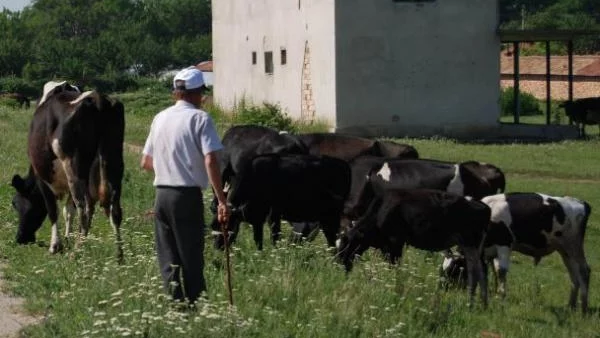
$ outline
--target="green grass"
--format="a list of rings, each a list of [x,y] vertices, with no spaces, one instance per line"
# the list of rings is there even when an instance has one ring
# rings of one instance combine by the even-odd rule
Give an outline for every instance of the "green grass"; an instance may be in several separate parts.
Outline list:
[[[117,265],[112,232],[108,221],[100,211],[96,212],[90,237],[76,248],[71,240],[64,253],[52,255],[47,251],[50,237],[48,222],[38,233],[38,244],[18,247],[14,242],[17,216],[9,205],[14,191],[9,185],[13,173],[25,174],[27,167],[25,144],[31,111],[0,107],[1,148],[0,191],[0,256],[6,264],[6,292],[26,298],[26,310],[43,317],[39,325],[25,328],[21,335],[28,337],[114,337],[118,336],[175,337],[478,337],[485,331],[508,337],[599,337],[598,317],[600,276],[596,267],[600,265],[600,221],[597,210],[600,203],[600,142],[596,140],[537,144],[480,145],[458,143],[451,140],[399,139],[415,146],[423,158],[459,161],[474,159],[496,164],[507,173],[508,191],[536,191],[560,195],[569,194],[586,199],[594,207],[586,239],[587,258],[592,268],[590,300],[592,315],[585,317],[566,309],[570,281],[558,254],[549,255],[535,268],[531,258],[515,253],[508,279],[508,297],[504,300],[491,297],[488,310],[467,308],[467,294],[461,291],[439,292],[436,277],[440,257],[408,247],[401,265],[392,268],[374,251],[368,251],[348,277],[332,260],[321,235],[315,242],[302,246],[291,245],[284,241],[277,249],[266,243],[264,252],[256,252],[249,228],[244,227],[232,254],[235,308],[228,308],[222,253],[214,250],[208,234],[205,251],[208,300],[192,313],[173,311],[163,293],[155,259],[152,220],[144,216],[153,203],[152,176],[138,169],[139,154],[127,149],[123,199],[124,215],[123,229],[125,264]],[[143,144],[151,120],[155,113],[170,104],[167,95],[152,93],[121,94],[126,110],[127,142]]]

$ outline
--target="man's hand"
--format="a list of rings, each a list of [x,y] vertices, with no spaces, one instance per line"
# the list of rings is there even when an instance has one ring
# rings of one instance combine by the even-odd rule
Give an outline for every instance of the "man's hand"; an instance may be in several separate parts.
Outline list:
[[[217,215],[218,221],[222,224],[228,224],[230,215],[231,215],[231,211],[229,207],[224,203],[219,203],[217,209]]]

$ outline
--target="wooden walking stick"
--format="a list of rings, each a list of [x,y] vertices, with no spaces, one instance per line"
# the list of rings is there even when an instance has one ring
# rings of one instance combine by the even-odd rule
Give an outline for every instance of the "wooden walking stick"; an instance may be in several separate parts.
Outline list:
[[[221,227],[221,231],[223,235],[224,239],[224,249],[226,261],[226,281],[228,292],[229,302],[230,306],[233,306],[233,299],[231,279],[231,269],[229,251],[229,235],[228,230],[226,226],[226,222],[220,222]]]

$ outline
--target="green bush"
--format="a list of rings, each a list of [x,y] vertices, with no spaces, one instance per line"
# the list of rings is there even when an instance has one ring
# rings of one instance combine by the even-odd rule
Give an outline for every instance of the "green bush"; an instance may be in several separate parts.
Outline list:
[[[273,128],[278,130],[287,131],[291,133],[297,132],[297,127],[294,123],[293,119],[284,112],[281,109],[279,105],[264,102],[262,106],[249,106],[243,99],[235,111],[233,117],[233,124],[253,124]]]
[[[539,115],[544,113],[540,108],[540,104],[538,99],[531,94],[523,92],[520,92],[519,98],[520,100],[520,116],[533,115]],[[504,116],[512,116],[514,112],[514,91],[513,87],[509,87],[502,89],[500,98],[501,102],[501,114]]]

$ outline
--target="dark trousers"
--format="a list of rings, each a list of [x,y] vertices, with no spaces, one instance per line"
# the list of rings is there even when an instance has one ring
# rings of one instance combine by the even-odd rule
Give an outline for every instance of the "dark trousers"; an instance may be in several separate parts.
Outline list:
[[[155,205],[155,239],[159,266],[166,291],[176,300],[187,300],[194,303],[202,292],[206,290],[206,285],[203,272],[204,266],[204,215],[202,193],[201,188],[183,187],[157,187]]]

